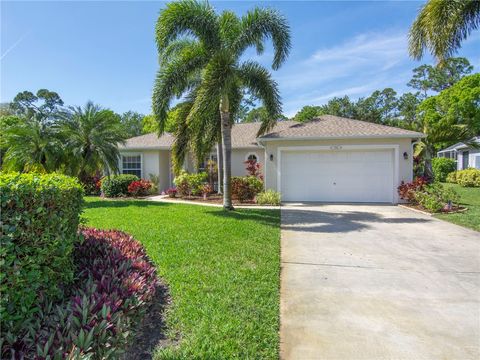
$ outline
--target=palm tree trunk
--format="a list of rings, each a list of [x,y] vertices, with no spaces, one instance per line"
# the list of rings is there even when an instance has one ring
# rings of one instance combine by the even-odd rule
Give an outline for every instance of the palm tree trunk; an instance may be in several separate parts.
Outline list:
[[[229,108],[228,97],[224,96],[221,101],[220,108],[221,123],[222,141],[223,163],[223,206],[225,210],[235,210],[232,203],[231,184],[231,130],[230,115]]]
[[[425,157],[424,172],[424,176],[427,180],[431,181],[435,180],[434,179],[432,164],[432,155],[434,152],[434,150],[431,145],[426,145],[425,150]]]
[[[218,193],[221,194],[223,193],[223,150],[222,141],[220,140],[217,144],[217,167],[218,175],[217,179]]]

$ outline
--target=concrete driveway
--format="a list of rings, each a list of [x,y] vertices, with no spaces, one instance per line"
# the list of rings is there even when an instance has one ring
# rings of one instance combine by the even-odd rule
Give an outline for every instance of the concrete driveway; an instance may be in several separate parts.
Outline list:
[[[368,205],[288,205],[282,208],[281,337],[281,359],[369,359],[462,359],[480,359],[480,233],[394,206]]]

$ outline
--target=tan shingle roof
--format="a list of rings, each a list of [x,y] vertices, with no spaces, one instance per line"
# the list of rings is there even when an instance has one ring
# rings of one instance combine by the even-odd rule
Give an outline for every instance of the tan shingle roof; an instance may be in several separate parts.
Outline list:
[[[329,115],[324,115],[305,123],[300,123],[296,122],[292,125],[279,131],[274,131],[261,137],[261,139],[280,139],[285,138],[289,139],[294,138],[304,139],[313,138],[355,138],[362,137],[366,138],[371,137],[410,137],[414,138],[423,137],[423,134],[416,132],[399,128],[362,121]]]
[[[163,148],[168,149],[173,145],[174,137],[169,133],[164,133],[159,139],[157,133],[150,133],[143,135],[127,139],[127,140],[124,146],[119,146],[120,149],[159,149]]]
[[[331,138],[382,137],[407,137],[416,138],[424,136],[421,133],[373,123],[350,119],[329,115],[323,115],[309,122],[301,123],[294,121],[279,121],[269,133],[261,137],[262,140],[285,139]],[[173,136],[169,133],[165,133],[159,138],[155,132],[131,138],[127,140],[125,146],[120,146],[120,149],[166,149],[171,148],[174,140]],[[257,134],[260,127],[260,123],[243,123],[241,124],[235,124],[232,129],[232,148],[240,148],[257,147]]]

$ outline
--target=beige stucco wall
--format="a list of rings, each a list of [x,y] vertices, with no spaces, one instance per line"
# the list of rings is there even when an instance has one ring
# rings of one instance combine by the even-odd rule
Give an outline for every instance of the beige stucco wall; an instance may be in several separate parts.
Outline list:
[[[232,154],[232,176],[246,176],[246,166],[244,163],[247,159],[250,154],[254,154],[257,156],[257,160],[261,165],[261,171],[263,175],[264,169],[265,160],[264,149],[262,148],[252,148],[250,149],[233,149]]]
[[[265,188],[277,190],[278,151],[280,147],[298,147],[315,146],[370,145],[398,145],[397,161],[398,163],[398,173],[395,182],[395,187],[399,185],[403,181],[411,181],[413,174],[412,147],[410,139],[353,139],[349,140],[332,140],[288,141],[271,141],[265,142],[265,152],[268,159],[273,153],[273,161],[268,160],[265,166]],[[404,152],[408,153],[408,158],[406,161],[403,156]],[[398,202],[398,198],[395,198],[395,202]]]
[[[146,179],[150,179],[150,174],[153,174],[159,176],[159,191],[163,191],[170,187],[171,185],[170,156],[170,151],[166,150],[141,150],[135,151],[121,151],[120,154],[123,155],[135,155],[142,154],[142,178]]]

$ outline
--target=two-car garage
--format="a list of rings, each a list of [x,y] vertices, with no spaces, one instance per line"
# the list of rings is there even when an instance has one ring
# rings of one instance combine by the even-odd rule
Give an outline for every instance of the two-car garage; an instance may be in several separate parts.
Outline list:
[[[381,202],[390,203],[394,202],[394,180],[395,172],[394,149],[347,150],[337,149],[316,150],[312,149],[305,150],[300,148],[280,151],[279,175],[281,192],[283,201],[309,201],[332,202]]]

